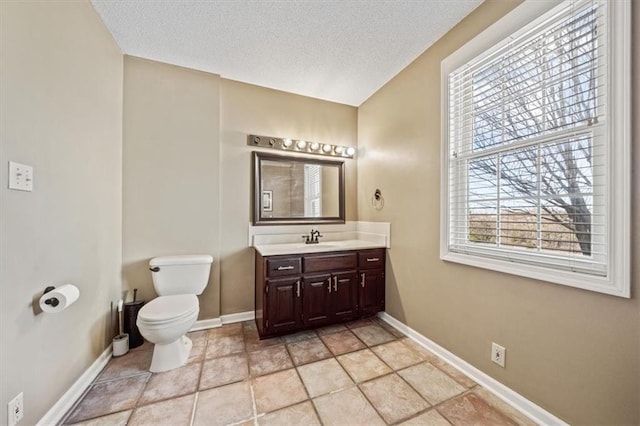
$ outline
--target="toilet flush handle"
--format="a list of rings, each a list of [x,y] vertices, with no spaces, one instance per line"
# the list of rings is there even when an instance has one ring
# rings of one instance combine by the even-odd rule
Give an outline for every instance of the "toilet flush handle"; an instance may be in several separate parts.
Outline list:
[[[161,269],[160,268],[156,266],[157,267],[150,267],[149,270],[153,272],[157,272]]]

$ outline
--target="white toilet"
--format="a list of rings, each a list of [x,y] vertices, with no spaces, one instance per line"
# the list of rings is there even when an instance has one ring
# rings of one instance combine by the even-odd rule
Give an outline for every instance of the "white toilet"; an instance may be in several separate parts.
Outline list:
[[[142,336],[147,340],[155,344],[150,372],[161,372],[171,370],[186,364],[192,345],[191,340],[185,336],[196,321],[199,311],[199,304],[197,296],[202,293],[207,285],[213,260],[212,256],[206,255],[189,255],[185,256],[171,256],[152,258],[149,263],[155,290],[159,296],[143,306],[138,315],[136,323]]]

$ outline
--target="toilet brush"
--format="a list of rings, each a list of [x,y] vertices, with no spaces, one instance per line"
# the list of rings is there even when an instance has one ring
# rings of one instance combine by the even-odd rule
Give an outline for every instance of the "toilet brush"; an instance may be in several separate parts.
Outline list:
[[[116,357],[121,356],[127,353],[129,349],[129,336],[123,332],[123,300],[119,299],[117,307],[118,317],[118,324],[119,334],[113,338],[113,356]]]

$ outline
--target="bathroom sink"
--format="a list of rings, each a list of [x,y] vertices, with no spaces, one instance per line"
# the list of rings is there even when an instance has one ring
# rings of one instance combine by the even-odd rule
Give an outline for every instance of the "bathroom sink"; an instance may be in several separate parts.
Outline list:
[[[335,248],[340,247],[339,242],[329,242],[327,243],[308,244],[302,243],[287,243],[271,244],[263,246],[273,249],[284,249],[291,250],[291,252],[299,251],[302,252],[309,252],[320,249],[322,250],[331,248]]]
[[[319,252],[341,251],[348,250],[355,250],[373,248],[380,248],[385,246],[383,245],[357,240],[336,240],[334,241],[320,242],[316,244],[306,244],[303,242],[288,243],[268,244],[253,246],[264,256],[291,254],[301,254]]]
[[[337,247],[340,245],[335,244],[335,242],[328,243],[324,243],[320,242],[321,243],[313,244],[309,244],[301,243],[293,244],[293,246],[306,249],[321,248],[328,248]]]

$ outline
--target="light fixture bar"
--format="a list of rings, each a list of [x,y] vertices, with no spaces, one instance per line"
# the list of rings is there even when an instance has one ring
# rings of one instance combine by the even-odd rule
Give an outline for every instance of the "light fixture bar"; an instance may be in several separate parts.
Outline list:
[[[283,138],[255,135],[248,135],[247,140],[248,145],[256,147],[276,149],[280,151],[319,155],[344,158],[354,158],[357,148],[318,142],[312,142],[301,139]]]

